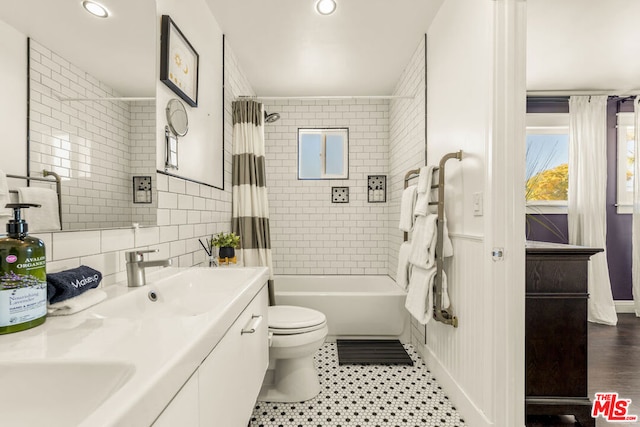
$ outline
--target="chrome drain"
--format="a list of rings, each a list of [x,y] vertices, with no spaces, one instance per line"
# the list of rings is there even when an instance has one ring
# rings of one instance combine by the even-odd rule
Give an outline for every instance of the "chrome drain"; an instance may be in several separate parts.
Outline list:
[[[158,295],[156,291],[152,290],[151,289],[148,293],[148,298],[153,302],[157,301],[158,297]]]

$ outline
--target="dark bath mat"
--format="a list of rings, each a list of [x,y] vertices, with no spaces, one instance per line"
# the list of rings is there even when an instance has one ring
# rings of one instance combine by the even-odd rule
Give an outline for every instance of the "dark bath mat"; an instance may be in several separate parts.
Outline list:
[[[337,345],[339,365],[352,364],[374,364],[397,365],[406,365],[413,366],[413,362],[408,354],[399,340],[365,340],[337,339]]]

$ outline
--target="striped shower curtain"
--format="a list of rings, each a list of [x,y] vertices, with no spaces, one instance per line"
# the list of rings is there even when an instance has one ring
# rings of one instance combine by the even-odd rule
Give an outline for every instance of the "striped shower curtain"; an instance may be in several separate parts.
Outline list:
[[[270,306],[275,304],[273,281],[268,204],[265,167],[264,124],[263,107],[261,103],[251,100],[239,100],[232,103],[233,116],[232,179],[232,231],[240,236],[241,254],[245,266],[269,266],[270,274],[268,289]]]

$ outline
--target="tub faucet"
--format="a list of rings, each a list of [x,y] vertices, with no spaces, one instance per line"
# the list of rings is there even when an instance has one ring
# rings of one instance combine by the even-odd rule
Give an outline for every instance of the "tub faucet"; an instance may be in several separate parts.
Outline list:
[[[144,261],[143,254],[148,253],[159,252],[156,248],[155,250],[144,250],[125,252],[127,275],[127,282],[129,287],[137,287],[146,285],[145,267],[167,267],[172,264],[172,260],[168,259],[153,261]]]

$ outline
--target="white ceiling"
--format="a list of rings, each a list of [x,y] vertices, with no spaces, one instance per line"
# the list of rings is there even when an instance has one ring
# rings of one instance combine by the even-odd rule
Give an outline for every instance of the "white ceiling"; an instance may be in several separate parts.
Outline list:
[[[314,0],[206,0],[256,93],[265,96],[326,95],[387,95],[392,93],[400,75],[430,24],[443,0],[339,0],[335,15],[324,17],[314,12]],[[527,0],[528,19],[527,84],[529,90],[623,90],[640,89],[640,22],[640,0]],[[126,96],[155,96],[157,20],[154,0],[102,0],[114,16],[106,20],[93,17],[83,11],[78,0],[20,0],[0,9],[0,19],[47,46]]]
[[[443,0],[337,0],[337,11],[331,16],[322,16],[315,12],[315,0],[206,0],[256,94],[264,96],[331,95],[390,95],[400,76],[427,30]]]
[[[156,9],[154,0],[99,0],[113,15],[107,19],[96,18],[83,10],[80,0],[19,0],[0,8],[0,19],[42,44],[67,60],[113,88],[122,95],[133,96],[155,96],[156,44]]]
[[[607,90],[619,91],[640,89],[640,0],[527,0],[528,27],[527,56],[527,89],[532,90]]]

